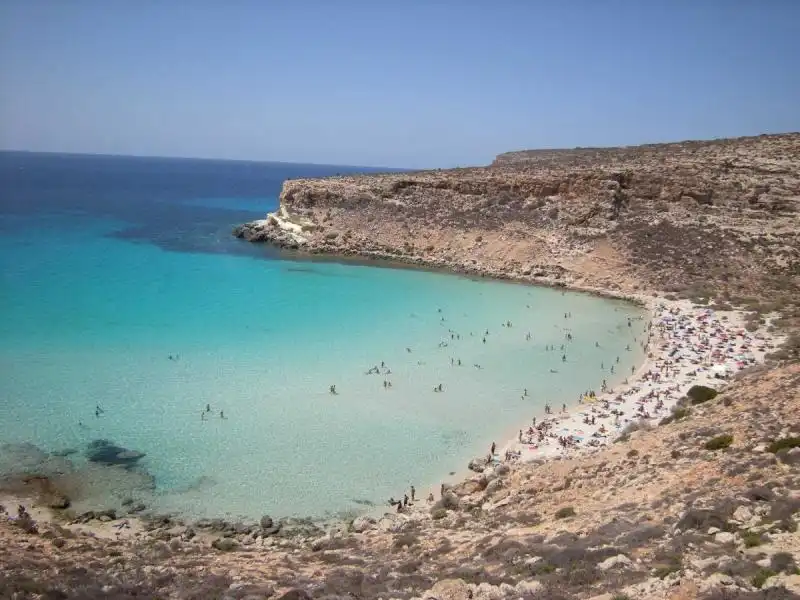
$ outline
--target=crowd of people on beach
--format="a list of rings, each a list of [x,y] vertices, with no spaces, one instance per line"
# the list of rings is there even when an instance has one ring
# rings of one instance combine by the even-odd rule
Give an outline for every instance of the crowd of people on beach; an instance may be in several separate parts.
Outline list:
[[[655,310],[653,319],[642,328],[640,336],[634,338],[646,352],[647,360],[638,377],[632,381],[626,379],[615,391],[604,379],[600,395],[591,390],[579,398],[577,409],[570,414],[565,410],[555,416],[547,405],[544,419],[539,421],[534,417],[531,425],[519,432],[518,438],[506,446],[506,456],[511,460],[528,460],[533,458],[567,454],[575,450],[600,447],[617,437],[631,423],[662,418],[667,415],[693,384],[718,386],[733,373],[754,363],[774,346],[770,342],[747,331],[734,315],[721,317],[711,309],[676,303],[661,303]],[[635,327],[630,319],[627,326]]]

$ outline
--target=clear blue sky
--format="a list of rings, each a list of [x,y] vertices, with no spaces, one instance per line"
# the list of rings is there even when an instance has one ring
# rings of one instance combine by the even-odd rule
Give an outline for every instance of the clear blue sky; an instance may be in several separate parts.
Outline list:
[[[0,5],[0,149],[226,158],[408,167],[438,167],[487,163],[499,152],[523,148],[612,145],[800,130],[800,0],[318,0],[1,0]]]

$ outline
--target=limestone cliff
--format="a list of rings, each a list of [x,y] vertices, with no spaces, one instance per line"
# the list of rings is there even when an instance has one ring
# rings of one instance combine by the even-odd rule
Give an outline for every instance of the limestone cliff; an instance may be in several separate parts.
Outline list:
[[[800,294],[800,133],[619,148],[530,151],[501,154],[490,167],[293,180],[285,182],[280,198],[282,213],[238,228],[235,234],[253,241],[266,241],[312,253],[378,258],[486,275],[608,290],[673,292],[697,298],[712,296],[744,304],[762,298],[784,306]]]

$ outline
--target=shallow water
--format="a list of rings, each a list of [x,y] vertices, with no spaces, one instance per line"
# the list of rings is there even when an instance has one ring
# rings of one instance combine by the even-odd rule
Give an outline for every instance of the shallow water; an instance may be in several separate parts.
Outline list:
[[[640,327],[628,328],[626,319],[643,314],[628,304],[553,290],[420,271],[283,260],[278,253],[230,238],[230,226],[272,206],[282,178],[304,173],[295,166],[263,165],[238,171],[227,163],[182,160],[177,170],[156,160],[114,159],[115,178],[93,160],[23,164],[37,175],[24,180],[7,165],[20,155],[0,155],[5,185],[0,224],[0,372],[0,442],[31,442],[48,451],[77,448],[71,458],[80,468],[85,445],[100,437],[147,454],[138,465],[155,478],[155,492],[138,492],[151,508],[194,516],[320,515],[363,508],[363,500],[379,503],[415,483],[420,495],[504,434],[538,414],[547,400],[557,407],[611,377],[608,368],[620,355],[619,372],[629,372],[642,355],[624,350]],[[96,485],[104,497],[86,499],[88,504],[119,503],[123,492]],[[8,201],[16,186],[27,198],[47,197],[27,212],[20,201]],[[391,374],[365,375],[367,369],[384,361]],[[342,168],[304,167],[309,175],[331,173]],[[566,327],[574,334],[562,363]],[[57,183],[77,179],[83,182],[60,189]],[[135,178],[124,169],[134,160]],[[207,403],[213,410],[200,420]]]

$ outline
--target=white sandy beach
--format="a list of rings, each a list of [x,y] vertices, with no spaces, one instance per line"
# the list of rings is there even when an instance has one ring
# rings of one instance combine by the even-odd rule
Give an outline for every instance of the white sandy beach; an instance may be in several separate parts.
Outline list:
[[[693,385],[704,385],[720,391],[733,374],[747,367],[763,362],[765,355],[777,348],[782,340],[767,332],[766,324],[754,332],[748,332],[744,325],[744,314],[740,311],[715,311],[712,307],[695,306],[689,301],[669,301],[657,299],[649,302],[652,313],[645,350],[646,360],[639,370],[620,385],[601,391],[564,411],[555,406],[552,413],[525,424],[518,437],[501,446],[495,461],[527,461],[565,456],[580,452],[596,451],[614,441],[629,424],[636,422],[655,424],[668,415]],[[609,366],[615,358],[609,357]]]

